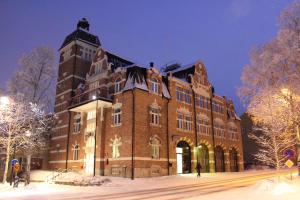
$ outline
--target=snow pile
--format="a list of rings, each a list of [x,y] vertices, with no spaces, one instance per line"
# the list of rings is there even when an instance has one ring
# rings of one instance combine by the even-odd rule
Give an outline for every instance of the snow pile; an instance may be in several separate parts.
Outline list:
[[[97,176],[87,175],[83,173],[77,172],[67,172],[69,173],[64,173],[55,180],[56,183],[60,183],[73,185],[84,186],[98,186],[112,182],[111,181],[111,180],[102,176]]]
[[[275,195],[280,195],[289,193],[293,193],[295,190],[294,186],[291,181],[285,181],[278,179],[274,179],[276,178],[269,180],[264,180],[257,182],[253,187],[252,185],[252,190],[257,192],[274,194]]]

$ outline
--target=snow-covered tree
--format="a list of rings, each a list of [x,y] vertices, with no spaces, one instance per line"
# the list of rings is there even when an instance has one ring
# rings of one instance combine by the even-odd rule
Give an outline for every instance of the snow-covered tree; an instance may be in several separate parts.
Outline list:
[[[24,102],[31,102],[37,104],[43,108],[47,109],[51,109],[54,104],[55,85],[57,77],[57,69],[55,63],[55,54],[53,48],[48,47],[44,46],[41,46],[34,49],[29,53],[24,55],[19,62],[20,66],[8,82],[7,89],[10,95],[23,95]]]
[[[280,24],[280,28],[277,36],[267,43],[253,49],[251,53],[250,63],[245,66],[241,77],[242,85],[239,89],[238,93],[241,99],[247,107],[248,112],[253,116],[255,122],[259,124],[264,134],[260,138],[256,137],[256,140],[261,142],[263,153],[267,147],[269,152],[273,149],[277,148],[282,155],[283,148],[286,143],[290,144],[290,134],[294,140],[298,138],[298,143],[300,143],[299,130],[298,124],[300,124],[300,33],[300,4],[297,0],[281,13],[279,18]],[[298,154],[298,166],[300,166],[300,154]],[[279,161],[276,167],[281,166]],[[266,164],[271,163],[265,160]],[[277,140],[278,144],[273,143]],[[261,157],[261,154],[256,157]]]
[[[256,125],[252,133],[248,136],[256,141],[255,142],[260,146],[259,152],[254,155],[257,160],[266,165],[271,166],[277,169],[283,167],[286,160],[287,159],[284,153],[289,149],[293,149],[295,142],[295,138],[293,132],[290,131],[292,120],[291,120],[289,111],[286,109],[286,105],[283,98],[279,94],[278,96],[278,91],[270,89],[263,91],[255,96],[252,100],[248,107],[248,112],[252,117],[253,121]],[[256,134],[258,130],[260,134]]]
[[[6,180],[9,164],[10,156],[13,150],[22,151],[22,152],[27,151],[31,152],[33,150],[45,148],[47,143],[47,136],[54,120],[53,119],[53,115],[49,114],[45,114],[36,104],[30,104],[17,100],[17,98],[13,99],[6,97],[0,97],[0,145],[6,152],[6,157],[5,168],[3,178],[3,182],[7,181]]]

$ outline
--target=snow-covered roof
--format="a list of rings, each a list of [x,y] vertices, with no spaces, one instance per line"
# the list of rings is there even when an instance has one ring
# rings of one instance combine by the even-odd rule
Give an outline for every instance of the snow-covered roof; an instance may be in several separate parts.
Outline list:
[[[134,89],[132,88],[137,88],[147,91],[149,91],[147,84],[143,75],[139,75],[138,73],[132,72],[128,75],[128,76],[127,80],[125,84],[124,91]]]
[[[169,92],[164,82],[162,82],[162,92],[163,96],[169,99],[171,99],[170,93]]]

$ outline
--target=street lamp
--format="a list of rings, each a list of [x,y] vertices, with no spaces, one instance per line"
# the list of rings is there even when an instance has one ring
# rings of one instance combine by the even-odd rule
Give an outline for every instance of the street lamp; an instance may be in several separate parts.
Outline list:
[[[287,100],[291,107],[291,112],[293,116],[292,118],[296,129],[296,138],[297,158],[298,174],[299,177],[300,175],[300,140],[299,125],[295,119],[295,109],[293,99],[291,92],[288,88],[282,88],[281,91],[281,93],[287,97],[289,99]]]

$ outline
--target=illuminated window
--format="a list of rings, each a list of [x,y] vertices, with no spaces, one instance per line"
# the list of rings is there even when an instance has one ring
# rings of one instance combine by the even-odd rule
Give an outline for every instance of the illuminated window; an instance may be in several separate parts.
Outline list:
[[[87,120],[90,120],[96,118],[96,111],[89,111],[87,115]]]

